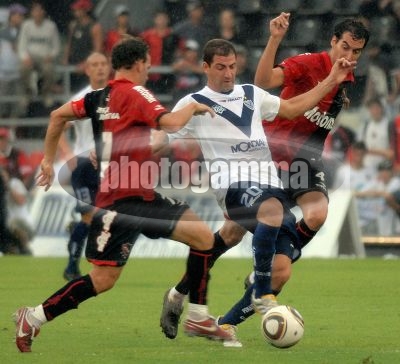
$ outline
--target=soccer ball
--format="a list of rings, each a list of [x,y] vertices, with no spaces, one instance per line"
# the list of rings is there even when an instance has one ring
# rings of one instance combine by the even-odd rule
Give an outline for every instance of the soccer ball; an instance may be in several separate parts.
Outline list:
[[[261,323],[261,331],[264,338],[272,345],[279,348],[287,348],[293,346],[303,337],[304,331],[304,321],[300,313],[293,307],[285,305],[280,305],[270,309],[262,318]]]

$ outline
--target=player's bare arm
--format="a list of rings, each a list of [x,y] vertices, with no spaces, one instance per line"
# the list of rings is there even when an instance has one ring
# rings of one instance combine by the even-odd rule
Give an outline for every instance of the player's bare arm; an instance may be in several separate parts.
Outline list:
[[[356,65],[357,61],[349,61],[344,58],[340,58],[334,64],[329,75],[315,87],[307,92],[287,100],[281,99],[280,109],[279,110],[278,115],[282,117],[290,120],[300,115],[306,111],[317,105],[319,101],[335,87],[344,81],[349,72],[353,71]]]
[[[269,27],[270,34],[268,42],[258,63],[255,75],[255,84],[260,87],[265,88],[272,88],[280,86],[283,82],[283,72],[281,68],[274,68],[275,57],[279,46],[289,27],[289,21],[290,13],[286,13],[282,12],[279,16],[271,20]]]
[[[173,112],[162,115],[159,121],[160,127],[165,131],[169,133],[177,132],[179,130],[190,120],[192,116],[197,115],[203,115],[209,113],[213,117],[215,114],[211,108],[206,105],[199,103],[193,102],[180,109]]]
[[[36,184],[45,188],[46,192],[49,189],[54,179],[54,172],[53,165],[56,158],[59,140],[63,132],[67,122],[76,119],[76,116],[73,110],[70,101],[57,109],[51,112],[49,124],[46,134],[44,144],[44,157],[41,163],[41,170],[37,178]]]

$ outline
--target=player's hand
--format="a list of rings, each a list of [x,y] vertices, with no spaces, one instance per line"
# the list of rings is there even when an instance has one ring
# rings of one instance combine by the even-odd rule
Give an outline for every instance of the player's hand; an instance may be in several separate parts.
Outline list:
[[[90,152],[89,157],[90,161],[94,168],[95,169],[97,170],[98,166],[97,156],[95,148],[94,150],[93,148]]]
[[[195,110],[193,113],[193,115],[204,115],[207,113],[209,113],[213,118],[215,115],[215,113],[213,109],[208,106],[204,104],[199,103],[195,103]]]
[[[358,62],[354,61],[350,61],[344,58],[339,58],[341,59],[337,59],[332,68],[330,75],[334,79],[337,84],[339,84],[344,81],[344,80],[348,74],[354,70]]]
[[[286,33],[288,29],[289,25],[289,21],[290,13],[286,13],[282,12],[279,16],[271,20],[269,25],[270,31],[270,35],[275,38],[282,39]]]
[[[38,186],[45,187],[45,192],[49,189],[53,182],[54,178],[54,171],[53,164],[48,162],[46,159],[43,159],[40,165],[41,170],[38,176],[37,175],[36,184]]]

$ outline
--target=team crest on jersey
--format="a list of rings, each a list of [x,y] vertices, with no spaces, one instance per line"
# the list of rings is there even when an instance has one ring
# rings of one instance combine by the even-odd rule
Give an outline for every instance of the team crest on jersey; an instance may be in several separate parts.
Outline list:
[[[220,105],[216,104],[212,106],[212,110],[213,109],[215,113],[220,114],[222,114],[226,109]]]
[[[244,101],[244,105],[251,110],[254,110],[254,106],[253,101],[248,99],[245,96]]]

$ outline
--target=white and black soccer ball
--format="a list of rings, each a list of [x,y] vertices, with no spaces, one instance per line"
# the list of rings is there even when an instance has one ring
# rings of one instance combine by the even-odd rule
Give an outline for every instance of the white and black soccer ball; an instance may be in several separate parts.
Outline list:
[[[303,336],[304,332],[304,321],[300,313],[293,307],[285,305],[280,305],[270,309],[262,318],[261,323],[261,331],[264,338],[272,345],[279,348],[287,348],[292,346],[299,342]]]

